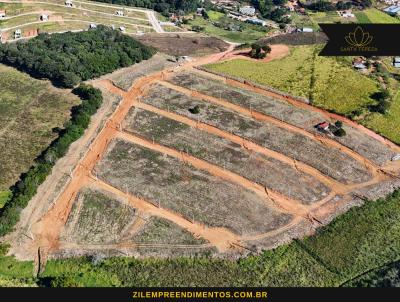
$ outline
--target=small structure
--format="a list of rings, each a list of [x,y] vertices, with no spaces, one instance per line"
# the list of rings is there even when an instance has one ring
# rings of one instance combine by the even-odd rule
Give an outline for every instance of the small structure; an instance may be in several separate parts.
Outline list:
[[[315,127],[320,131],[325,131],[323,132],[329,131],[330,123],[326,121],[322,122],[316,125]]]
[[[91,29],[96,29],[97,27],[97,25],[93,23],[91,23],[89,27]]]
[[[400,16],[400,6],[396,5],[392,5],[394,6],[390,6],[384,9],[384,13],[385,12],[390,15],[395,16]]]
[[[16,29],[14,33],[14,39],[18,39],[22,37],[22,33],[21,29]]]
[[[244,15],[250,16],[254,16],[256,12],[255,8],[251,6],[244,6],[239,8],[239,12]]]
[[[196,15],[201,16],[202,16],[204,10],[205,12],[205,9],[203,8],[197,8]]]
[[[125,32],[126,30],[127,29],[123,26],[120,26],[119,29],[121,32]]]
[[[367,66],[363,63],[355,63],[354,62],[353,67],[358,70],[363,70],[367,69]]]
[[[267,22],[263,20],[256,18],[250,18],[252,19],[248,19],[246,22],[257,25],[263,26],[267,26]]]
[[[66,0],[65,2],[65,6],[68,7],[73,7],[73,3],[72,0]]]
[[[400,68],[400,57],[395,57],[393,61],[393,66],[396,68]]]
[[[301,32],[313,33],[311,32],[315,31],[311,28],[307,27],[303,27],[301,30]]]
[[[124,11],[120,10],[117,10],[115,14],[118,16],[124,16]]]
[[[396,161],[400,160],[400,153],[399,153],[395,155],[391,158],[391,161]]]
[[[6,17],[6,10],[0,10],[0,19],[2,19]]]
[[[49,16],[45,14],[41,14],[43,15],[40,15],[40,20],[43,21],[48,21],[49,20]]]
[[[351,12],[353,11],[349,10],[347,11],[338,11],[339,16],[343,17],[344,18],[353,18],[356,16]]]

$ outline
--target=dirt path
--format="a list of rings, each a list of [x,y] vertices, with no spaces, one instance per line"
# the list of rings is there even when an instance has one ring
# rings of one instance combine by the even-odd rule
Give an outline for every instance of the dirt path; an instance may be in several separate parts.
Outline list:
[[[277,126],[283,129],[302,135],[329,147],[336,149],[348,155],[363,165],[374,177],[380,172],[380,168],[372,162],[351,149],[343,145],[336,141],[320,135],[309,132],[301,128],[282,121],[276,118],[232,103],[226,100],[206,95],[197,91],[192,90],[163,81],[158,81],[158,83],[166,87],[185,94],[198,100],[206,101],[223,107],[232,110],[256,120],[269,123]]]
[[[388,147],[395,152],[400,153],[400,146],[399,146],[369,129],[347,118],[334,113],[329,112],[311,105],[305,103],[294,98],[281,94],[257,87],[246,81],[244,83],[228,78],[214,74],[211,74],[205,71],[197,69],[195,72],[201,74],[203,74],[209,77],[213,77],[222,81],[229,85],[241,88],[258,93],[259,94],[285,101],[292,105],[296,107],[305,109],[310,111],[317,112],[325,116],[330,119],[339,120],[351,127],[355,128],[359,130],[363,133],[373,138],[382,143]]]

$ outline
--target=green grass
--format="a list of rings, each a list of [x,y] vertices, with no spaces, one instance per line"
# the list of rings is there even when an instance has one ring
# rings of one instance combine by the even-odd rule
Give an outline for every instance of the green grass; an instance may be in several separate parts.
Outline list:
[[[242,22],[239,22],[244,29],[236,32],[227,30],[214,26],[210,16],[210,20],[206,20],[201,17],[196,17],[196,19],[190,21],[190,26],[199,26],[204,27],[203,33],[215,37],[232,42],[241,43],[251,43],[256,41],[261,38],[266,36],[266,30],[262,27]],[[217,17],[217,15],[212,13],[213,17]]]
[[[375,8],[370,8],[372,9],[368,9],[361,12],[356,12],[355,14],[359,23],[400,23],[400,19],[398,18],[393,17]]]
[[[51,130],[55,127],[61,127],[69,118],[71,107],[79,103],[79,99],[71,94],[67,90],[56,89],[47,82],[34,79],[25,74],[13,69],[0,64],[0,93],[1,97],[0,108],[0,148],[2,151],[0,155],[0,191],[4,192],[17,181],[21,173],[27,171],[32,164],[34,159],[41,153],[57,135]],[[5,199],[5,193],[0,194],[0,205]]]
[[[156,259],[112,258],[97,262],[92,258],[81,258],[61,260],[49,260],[42,276],[46,281],[53,280],[58,285],[93,286],[287,286],[338,286],[364,275],[368,275],[369,271],[378,269],[400,258],[400,192],[396,192],[386,198],[373,202],[367,202],[364,206],[354,208],[337,218],[329,225],[318,230],[316,235],[264,252],[260,255],[247,257],[236,261],[203,257],[168,259]],[[0,277],[24,279],[32,277],[33,262],[19,262],[12,258],[2,256],[0,260]]]
[[[211,70],[243,78],[287,92],[294,95],[312,99],[314,104],[320,107],[334,111],[343,114],[349,114],[360,107],[364,107],[375,102],[368,96],[377,90],[377,84],[372,80],[353,70],[351,66],[351,62],[347,59],[343,58],[321,57],[317,55],[322,46],[299,46],[291,48],[291,54],[285,58],[267,63],[257,62],[251,62],[247,60],[234,60],[206,66]]]
[[[3,207],[8,200],[11,195],[11,192],[8,190],[4,191],[0,191],[0,209],[3,208]]]
[[[400,144],[400,93],[399,90],[393,99],[393,102],[388,113],[384,115],[377,113],[372,113],[368,116],[365,119],[362,123],[369,128],[395,142]]]

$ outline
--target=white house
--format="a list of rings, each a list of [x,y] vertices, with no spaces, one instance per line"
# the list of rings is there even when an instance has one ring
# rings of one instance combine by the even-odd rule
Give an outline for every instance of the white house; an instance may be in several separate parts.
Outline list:
[[[6,10],[0,10],[0,19],[2,19],[6,17]]]
[[[45,14],[41,14],[43,15],[40,15],[40,20],[43,21],[48,21],[49,20],[49,16]]]
[[[304,27],[298,31],[303,32],[312,33],[314,30],[312,28],[306,27]]]
[[[115,14],[118,16],[124,16],[124,12],[121,10],[117,10]]]
[[[397,68],[400,68],[400,57],[395,57],[393,61],[393,66]]]
[[[120,26],[119,29],[121,32],[125,32],[126,30],[127,29],[123,26]]]
[[[18,39],[22,37],[22,33],[21,29],[16,29],[14,33],[14,39]]]
[[[251,6],[244,6],[239,8],[239,12],[245,15],[252,16],[254,16],[256,12],[255,8]]]
[[[91,29],[96,29],[97,27],[97,25],[93,23],[91,23],[89,27]]]
[[[69,7],[73,7],[73,2],[70,0],[66,0],[65,2],[65,6]]]

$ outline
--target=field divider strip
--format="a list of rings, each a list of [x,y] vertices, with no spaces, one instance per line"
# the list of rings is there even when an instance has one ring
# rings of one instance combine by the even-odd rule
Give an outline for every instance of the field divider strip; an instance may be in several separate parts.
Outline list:
[[[114,194],[127,200],[133,207],[155,216],[166,219],[180,226],[196,236],[199,236],[207,240],[220,251],[224,251],[232,247],[232,244],[236,242],[240,242],[240,237],[232,232],[224,228],[207,227],[203,224],[190,221],[178,213],[176,213],[168,209],[161,208],[148,201],[139,198],[129,193],[124,192],[101,180],[92,176],[91,177],[94,182],[90,185]]]
[[[331,139],[315,134],[313,134],[303,129],[285,122],[273,117],[253,110],[247,109],[241,106],[232,103],[226,100],[206,95],[198,91],[189,89],[164,81],[158,81],[156,82],[166,87],[185,94],[196,99],[204,101],[221,106],[227,109],[232,110],[259,121],[269,123],[277,126],[280,128],[299,134],[332,148],[336,149],[345,154],[351,157],[360,163],[369,171],[374,175],[380,173],[380,167],[376,166],[374,163],[347,147]]]
[[[203,122],[195,121],[187,117],[158,108],[143,102],[139,102],[134,106],[157,114],[182,123],[197,129],[201,130],[228,140],[242,146],[244,149],[262,154],[280,161],[303,173],[310,175],[317,179],[327,186],[333,191],[339,194],[347,192],[350,188],[350,186],[339,182],[325,175],[318,170],[306,164],[275,151],[269,149],[239,136],[225,131]]]
[[[262,198],[267,201],[268,205],[277,209],[282,212],[283,212],[309,219],[309,214],[307,208],[300,203],[299,201],[289,198],[251,181],[241,176],[230,171],[209,163],[180,151],[149,141],[145,139],[126,132],[118,132],[117,137],[123,140],[134,143],[155,151],[163,153],[180,160],[186,163],[190,164],[196,168],[203,170],[217,177],[241,186],[252,191]]]

